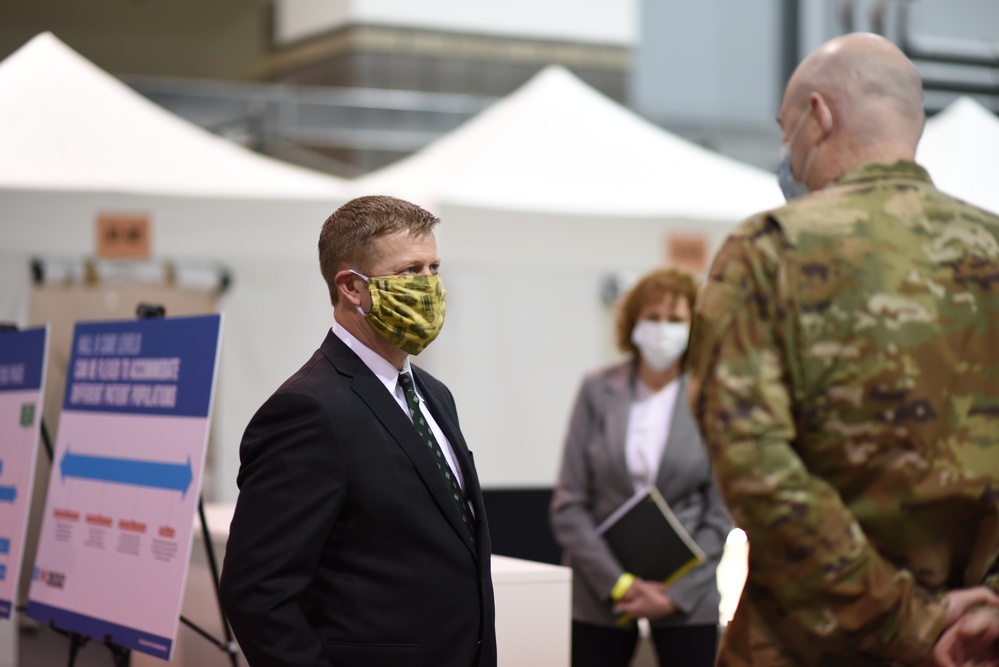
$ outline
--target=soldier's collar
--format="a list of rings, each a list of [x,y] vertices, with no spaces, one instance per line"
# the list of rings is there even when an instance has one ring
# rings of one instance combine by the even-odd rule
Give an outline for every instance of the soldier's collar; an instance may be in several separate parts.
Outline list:
[[[932,181],[928,173],[924,168],[912,161],[904,160],[889,162],[872,162],[849,170],[833,181],[833,185],[855,184],[873,180],[880,180],[885,178],[916,180],[932,185]]]

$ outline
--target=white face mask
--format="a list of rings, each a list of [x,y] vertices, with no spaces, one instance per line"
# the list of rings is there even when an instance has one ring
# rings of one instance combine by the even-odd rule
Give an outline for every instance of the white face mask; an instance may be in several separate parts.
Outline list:
[[[659,371],[664,370],[676,362],[686,350],[689,336],[689,325],[685,323],[643,320],[637,323],[632,333],[632,341],[640,351],[642,359],[653,369]]]

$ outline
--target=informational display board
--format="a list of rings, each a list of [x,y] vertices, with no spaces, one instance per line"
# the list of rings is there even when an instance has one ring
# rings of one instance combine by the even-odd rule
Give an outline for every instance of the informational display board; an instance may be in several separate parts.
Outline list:
[[[221,334],[221,315],[199,317],[76,324],[64,401],[27,613],[38,621],[169,660],[174,645],[190,553],[193,521],[201,488]]]
[[[9,618],[15,605],[28,515],[30,509],[42,415],[45,372],[49,333],[48,326],[22,331],[0,332],[0,618]]]

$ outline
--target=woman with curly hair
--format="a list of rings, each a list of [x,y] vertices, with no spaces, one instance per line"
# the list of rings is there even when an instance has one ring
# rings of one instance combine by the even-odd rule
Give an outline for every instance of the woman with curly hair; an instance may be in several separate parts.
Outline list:
[[[554,533],[573,572],[572,667],[628,667],[637,647],[638,629],[635,619],[647,618],[661,666],[708,667],[715,662],[720,602],[715,575],[731,522],[714,482],[708,455],[687,404],[687,379],[683,368],[697,286],[691,275],[667,268],[646,275],[622,298],[617,323],[618,345],[630,358],[589,374],[583,381],[569,425],[560,477],[554,492],[550,516]],[[696,568],[670,584],[645,580],[625,570],[596,527],[631,497],[654,485],[707,557]]]

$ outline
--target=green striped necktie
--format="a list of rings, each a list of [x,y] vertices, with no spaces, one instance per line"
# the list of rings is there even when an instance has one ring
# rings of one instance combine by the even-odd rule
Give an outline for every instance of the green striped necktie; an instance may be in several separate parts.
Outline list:
[[[419,407],[419,399],[416,393],[413,378],[409,373],[404,372],[399,374],[399,382],[403,389],[408,407],[417,433],[430,450],[439,470],[444,477],[453,498],[457,505],[463,521],[474,543],[473,518],[456,476],[451,469],[444,455],[441,447],[430,428]]]

